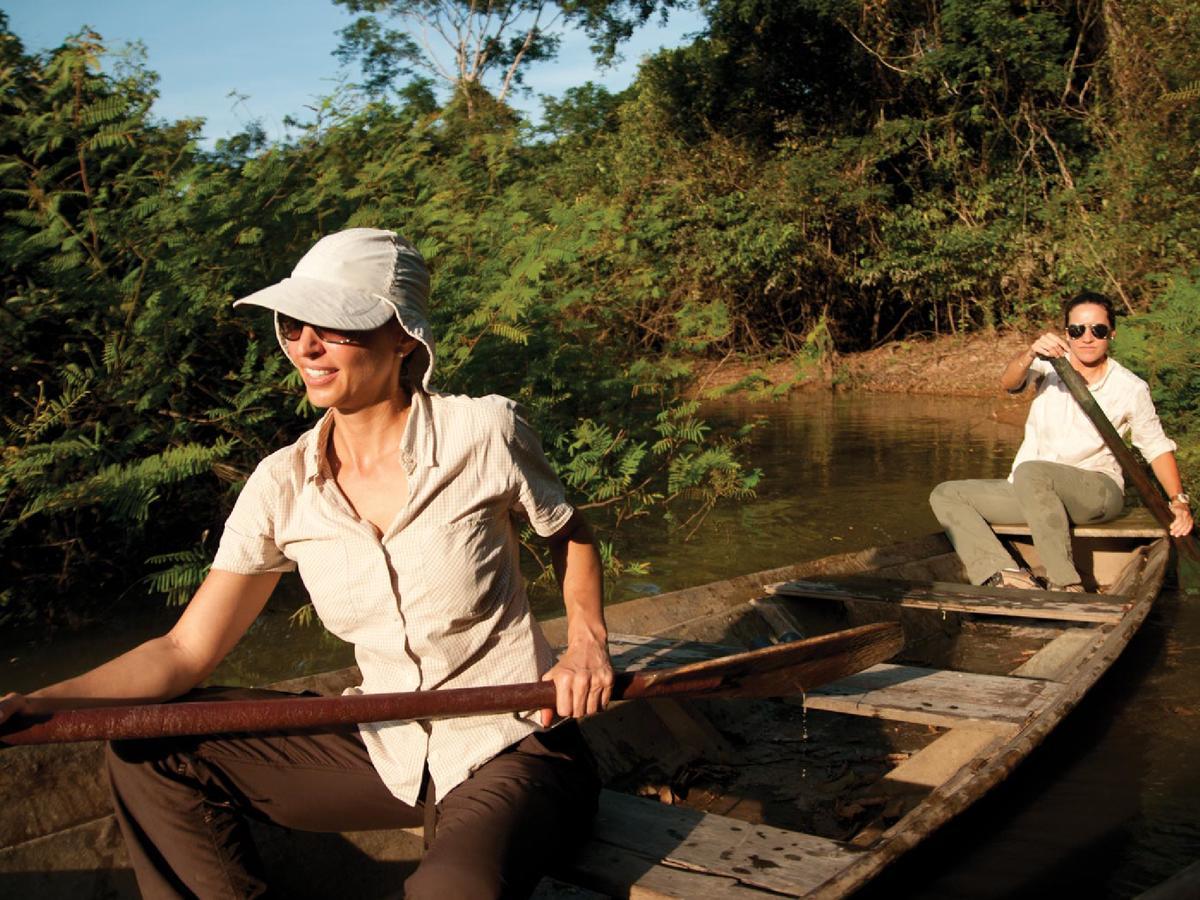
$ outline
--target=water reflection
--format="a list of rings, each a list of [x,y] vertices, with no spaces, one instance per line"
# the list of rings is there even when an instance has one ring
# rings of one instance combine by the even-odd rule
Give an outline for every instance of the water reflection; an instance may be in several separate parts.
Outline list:
[[[751,440],[750,460],[764,471],[764,482],[754,503],[718,507],[689,542],[663,524],[632,523],[620,547],[624,557],[651,561],[650,578],[619,581],[612,590],[619,597],[670,590],[791,563],[808,558],[890,542],[935,531],[938,527],[926,501],[933,484],[949,478],[1006,476],[1021,432],[990,417],[991,403],[975,399],[877,395],[853,396],[822,393],[795,397],[788,402],[753,404],[726,403],[708,410],[710,419],[731,423],[760,422]]]

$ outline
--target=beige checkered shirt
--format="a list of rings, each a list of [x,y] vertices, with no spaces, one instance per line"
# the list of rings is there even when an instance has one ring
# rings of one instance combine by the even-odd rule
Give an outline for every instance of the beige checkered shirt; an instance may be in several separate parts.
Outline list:
[[[267,457],[250,477],[227,522],[213,567],[245,575],[297,568],[325,628],[354,645],[363,681],[355,693],[428,690],[535,681],[552,665],[553,656],[530,612],[520,569],[516,514],[528,520],[539,535],[549,536],[565,525],[573,512],[536,436],[513,402],[500,397],[473,398],[416,393],[399,450],[409,478],[409,502],[382,536],[357,516],[332,477],[324,451],[334,422],[330,414],[293,444]],[[481,764],[537,728],[528,716],[502,714],[430,721],[368,724],[359,727],[373,763],[389,790],[403,802],[416,802],[426,762],[439,797],[443,797]]]

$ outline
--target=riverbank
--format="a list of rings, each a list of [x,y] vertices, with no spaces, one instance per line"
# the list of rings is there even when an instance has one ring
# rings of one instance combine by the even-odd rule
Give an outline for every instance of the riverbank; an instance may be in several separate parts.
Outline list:
[[[714,397],[741,388],[763,392],[830,388],[845,390],[961,396],[992,397],[1002,393],[996,384],[1003,365],[1031,342],[1037,334],[1014,331],[906,339],[890,342],[872,350],[817,359],[801,356],[784,359],[732,359],[696,364],[696,393],[702,397]]]
[[[744,391],[752,395],[780,395],[796,391],[828,390],[966,397],[990,401],[980,412],[1005,424],[1020,425],[1024,420],[1030,395],[1011,396],[998,387],[998,377],[1006,362],[1027,346],[1037,335],[1016,330],[910,339],[891,342],[869,351],[816,358],[801,356],[785,359],[731,359],[697,364],[693,395],[703,399],[711,399]]]

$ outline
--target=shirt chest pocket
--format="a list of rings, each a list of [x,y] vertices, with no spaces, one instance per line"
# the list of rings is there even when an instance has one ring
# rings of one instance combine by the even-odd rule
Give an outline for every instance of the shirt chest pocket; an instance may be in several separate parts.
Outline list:
[[[515,551],[508,515],[492,510],[482,510],[449,523],[418,530],[412,533],[422,578],[422,606],[450,620],[446,624],[461,626],[488,615],[496,604],[504,601],[511,594],[512,580],[516,576],[514,563]]]

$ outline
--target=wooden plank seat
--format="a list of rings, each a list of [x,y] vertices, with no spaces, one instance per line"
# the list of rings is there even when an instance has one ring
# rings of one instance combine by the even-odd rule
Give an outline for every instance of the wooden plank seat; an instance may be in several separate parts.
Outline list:
[[[1058,683],[1042,679],[988,675],[883,663],[809,692],[803,701],[808,708],[871,717],[948,727],[964,725],[1010,732],[1020,727],[1061,689]]]
[[[1058,669],[1035,667],[1031,659],[1029,671],[1020,671],[1008,676],[993,676],[974,673],[887,664],[876,666],[812,691],[804,699],[805,706],[812,709],[935,725],[963,731],[964,726],[1008,734],[1020,727],[1045,704],[1051,702],[1061,688],[1049,675]],[[800,631],[801,625],[779,598],[767,597],[751,603],[776,635]]]
[[[821,600],[882,602],[912,608],[1063,621],[1109,623],[1118,621],[1129,606],[1125,597],[1115,595],[991,587],[944,582],[916,582],[909,580],[873,578],[862,576],[828,576],[820,579],[792,581],[768,586],[767,590],[771,595]]]
[[[804,895],[841,871],[860,851],[850,845],[820,837],[743,821],[606,790],[601,795],[592,838],[578,856],[552,873],[555,880],[617,897],[750,898]],[[543,898],[573,896],[570,892],[543,884],[536,897]]]
[[[1147,508],[1137,507],[1127,511],[1115,519],[1103,523],[1072,526],[1072,534],[1078,538],[1151,538],[1165,535],[1167,531],[1157,521]],[[1031,533],[1028,524],[1021,523],[1006,525],[992,525],[993,529],[998,535],[1027,536]]]

